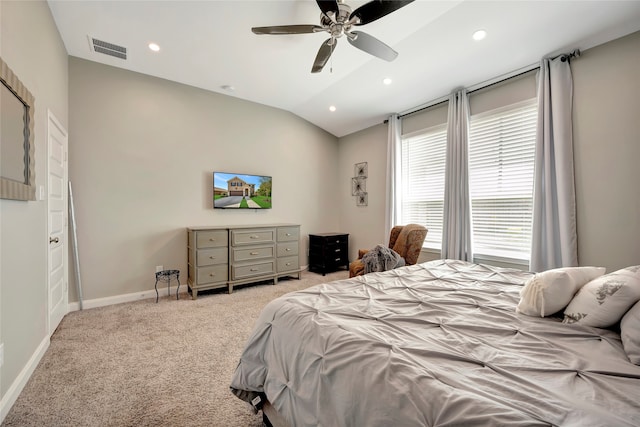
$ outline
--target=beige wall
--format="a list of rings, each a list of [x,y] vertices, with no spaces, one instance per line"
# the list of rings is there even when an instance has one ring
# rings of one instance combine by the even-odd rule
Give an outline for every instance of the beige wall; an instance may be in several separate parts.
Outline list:
[[[386,174],[387,126],[381,124],[341,138],[338,158],[339,172],[339,181],[338,188],[340,212],[340,231],[349,234],[349,260],[356,259],[358,248],[371,248],[380,243],[388,242],[388,236],[385,236],[385,214]],[[368,193],[368,206],[356,206],[356,197],[351,195],[351,179],[354,175],[355,163],[368,162],[368,177],[366,183],[366,189]]]
[[[640,151],[640,31],[628,36],[588,50],[572,64],[574,83],[574,147],[576,186],[579,260],[581,265],[604,265],[611,271],[631,265],[640,265]]]
[[[69,61],[70,85],[70,138],[69,142],[70,174],[76,207],[83,299],[88,300],[153,290],[155,265],[178,269],[185,284],[187,271],[186,226],[259,224],[287,222],[301,224],[302,237],[301,264],[307,265],[307,234],[335,229],[338,225],[337,138],[288,112],[152,77],[71,57]],[[260,211],[213,210],[212,171],[273,176],[273,209]],[[71,285],[71,301],[75,300],[75,285]]]
[[[572,63],[574,79],[574,151],[576,170],[576,195],[578,222],[579,264],[605,266],[609,272],[626,266],[640,264],[640,192],[637,187],[640,182],[640,169],[637,165],[640,153],[640,56],[640,32],[586,51]],[[341,207],[341,229],[349,233],[358,247],[372,247],[381,242],[385,215],[383,200],[371,205],[372,193],[385,191],[387,125],[379,125],[340,139],[340,173],[343,183],[353,171],[353,163],[369,161],[382,167],[369,167],[368,187],[370,207],[356,209],[351,198],[343,197]],[[510,103],[535,93],[534,76],[530,75],[516,81],[478,92],[471,99],[472,114]],[[408,117],[403,124],[403,134],[446,122],[446,106],[441,105]],[[352,245],[350,252],[352,259],[358,251]],[[432,258],[423,252],[421,261]]]
[[[2,398],[4,414],[8,390],[17,380],[30,359],[39,347],[48,343],[47,315],[47,207],[44,201],[28,202],[0,200],[0,342],[4,343],[4,365],[0,370],[0,394]],[[51,111],[65,127],[68,122],[68,65],[66,52],[46,3],[39,1],[0,1],[0,55],[35,97],[35,164],[36,185],[47,187],[46,170],[46,155],[47,109]]]

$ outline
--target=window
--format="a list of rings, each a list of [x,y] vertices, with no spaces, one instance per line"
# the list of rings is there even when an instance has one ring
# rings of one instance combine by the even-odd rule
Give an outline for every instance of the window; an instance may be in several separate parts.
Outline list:
[[[489,111],[471,117],[469,127],[469,182],[472,210],[473,251],[474,255],[528,261],[530,256],[535,142],[537,111],[535,99]],[[429,230],[423,247],[441,251],[442,241],[446,148],[446,125],[441,125],[404,136],[402,140],[402,191],[401,224],[416,223],[425,225]]]
[[[403,137],[401,146],[402,170],[402,196],[401,224],[416,223],[424,225],[428,231],[423,247],[441,250],[442,233],[446,146],[446,125],[440,125]]]
[[[535,143],[537,112],[535,99],[477,115],[471,117],[469,131],[469,185],[472,208],[473,251],[475,255],[484,255],[528,261],[530,257]]]

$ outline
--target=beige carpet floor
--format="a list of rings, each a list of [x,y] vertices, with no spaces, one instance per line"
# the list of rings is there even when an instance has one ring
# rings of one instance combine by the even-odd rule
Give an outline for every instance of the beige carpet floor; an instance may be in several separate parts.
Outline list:
[[[303,272],[301,280],[291,279],[280,280],[277,285],[269,284],[256,285],[235,289],[233,293],[201,293],[195,301],[183,293],[180,300],[164,297],[157,304],[151,299],[68,313],[52,337],[50,346],[1,426],[207,426],[251,427],[262,425],[261,414],[254,414],[250,406],[233,395],[229,389],[229,383],[245,343],[262,308],[271,300],[286,293],[329,281],[347,278],[348,272],[341,271],[325,275]]]

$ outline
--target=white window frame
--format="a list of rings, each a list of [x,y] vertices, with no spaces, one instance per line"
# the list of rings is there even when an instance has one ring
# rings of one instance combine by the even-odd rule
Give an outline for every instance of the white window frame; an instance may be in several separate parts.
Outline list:
[[[404,185],[402,198],[403,206],[401,210],[401,223],[417,222],[426,226],[429,230],[427,237],[423,245],[424,251],[436,254],[440,254],[441,250],[442,238],[441,232],[443,223],[443,219],[439,218],[434,221],[440,225],[435,227],[433,226],[434,218],[421,219],[411,215],[411,212],[407,213],[406,205],[407,201],[411,201],[411,195],[407,193],[408,185],[407,172],[404,170],[402,171]],[[521,268],[527,268],[528,264],[529,254],[524,257],[513,256],[503,253],[479,253],[474,249],[474,262],[481,262],[508,267]],[[431,134],[441,133],[445,140],[445,145],[442,149],[442,163],[444,169],[446,160],[446,141],[447,123],[434,126],[406,134],[402,136],[402,143],[404,148],[405,141],[414,138],[427,137]],[[476,114],[470,117],[469,127],[471,132],[472,121],[493,116],[502,112],[506,112],[523,107],[536,107],[536,100],[534,98]],[[403,150],[402,155],[402,164],[404,169],[407,153]],[[444,203],[444,180],[442,180],[441,202]],[[531,189],[533,188],[533,178],[531,178]],[[434,237],[439,237],[439,241],[434,241]],[[531,190],[531,199],[534,196]],[[472,144],[471,137],[469,143]],[[440,233],[437,232],[439,227]]]
[[[442,150],[442,181],[441,198],[426,200],[418,200],[425,203],[432,202],[444,204],[444,170],[446,159],[446,142],[447,124],[442,124],[419,130],[408,134],[402,135],[402,157],[401,161],[402,167],[402,201],[401,218],[400,222],[403,224],[410,223],[418,223],[425,226],[428,230],[427,236],[423,244],[423,248],[430,252],[435,252],[440,253],[441,248],[443,217],[439,217],[429,216],[425,218],[419,218],[407,209],[407,204],[412,201],[416,201],[415,193],[412,194],[411,189],[405,168],[405,156],[407,156],[405,142],[412,139],[428,137],[428,135],[438,134],[442,133],[444,137],[444,144]],[[433,239],[440,235],[440,239],[437,243]]]
[[[528,231],[528,239],[517,253],[515,249],[510,251],[491,246],[489,238],[485,239],[485,246],[478,245],[479,232],[477,228],[479,223],[474,216],[474,200],[479,199],[473,195],[478,189],[474,185],[474,175],[471,159],[474,141],[471,135],[474,122],[518,109],[528,107],[536,109],[536,99],[532,98],[524,101],[512,104],[478,114],[471,116],[469,123],[469,165],[470,187],[472,210],[472,230],[474,241],[474,262],[488,261],[492,263],[514,264],[520,266],[528,266],[530,255],[531,229],[531,223],[533,207],[533,174],[535,151],[535,123],[533,127],[533,135],[529,141],[530,145],[524,152],[529,153],[531,160],[531,165],[525,167],[522,172],[530,178],[529,190],[525,184],[510,191],[522,194],[520,198],[531,198],[530,211],[526,214],[519,214],[521,220],[516,222],[515,226],[526,227],[524,231]],[[533,111],[532,115],[537,119],[537,112]],[[524,233],[520,233],[520,240]]]

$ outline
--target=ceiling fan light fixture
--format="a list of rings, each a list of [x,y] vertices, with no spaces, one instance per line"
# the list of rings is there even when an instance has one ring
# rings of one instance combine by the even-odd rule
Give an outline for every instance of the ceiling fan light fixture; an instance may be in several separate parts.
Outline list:
[[[298,24],[261,27],[252,27],[252,32],[259,35],[268,34],[279,35],[302,34],[324,32],[328,33],[330,37],[321,45],[311,69],[311,73],[320,73],[333,53],[338,39],[345,35],[349,43],[356,48],[375,57],[388,61],[392,61],[397,57],[398,53],[375,37],[359,31],[351,31],[352,26],[360,26],[377,20],[411,3],[416,0],[370,0],[353,11],[349,5],[344,2],[347,0],[315,0],[321,11],[320,18],[320,25],[302,25]]]
[[[487,34],[486,30],[481,29],[476,31],[475,31],[472,36],[473,39],[477,41],[483,40],[486,36]]]

